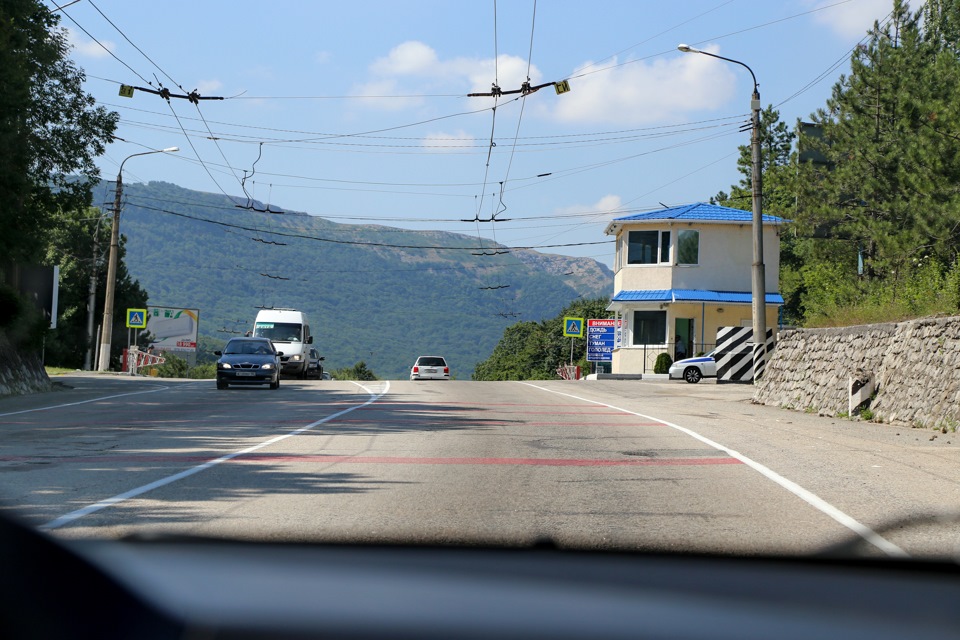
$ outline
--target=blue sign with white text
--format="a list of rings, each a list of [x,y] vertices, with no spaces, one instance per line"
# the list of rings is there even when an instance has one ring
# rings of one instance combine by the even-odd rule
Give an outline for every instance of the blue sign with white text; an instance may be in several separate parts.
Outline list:
[[[611,362],[615,343],[616,319],[587,319],[587,362]]]

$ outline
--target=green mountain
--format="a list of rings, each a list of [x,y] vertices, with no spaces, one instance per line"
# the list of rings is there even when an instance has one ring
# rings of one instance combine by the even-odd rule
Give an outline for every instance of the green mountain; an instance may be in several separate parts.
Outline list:
[[[485,240],[486,252],[477,251],[478,237],[438,231],[412,231],[377,225],[348,225],[297,212],[270,213],[262,203],[184,189],[170,183],[125,184],[121,231],[125,238],[126,262],[131,275],[148,291],[151,305],[200,309],[201,341],[210,345],[250,329],[259,307],[292,307],[307,312],[316,342],[330,369],[345,367],[362,360],[382,378],[405,377],[418,354],[445,355],[458,379],[469,379],[476,363],[489,357],[505,328],[519,321],[551,318],[576,298],[610,296],[613,274],[606,266],[593,260],[520,250],[491,256],[495,245]],[[95,193],[95,204],[113,202],[112,185],[100,184]]]

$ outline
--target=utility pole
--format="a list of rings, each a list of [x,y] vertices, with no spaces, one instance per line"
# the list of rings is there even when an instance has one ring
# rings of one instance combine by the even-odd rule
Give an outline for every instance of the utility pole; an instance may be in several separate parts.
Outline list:
[[[104,372],[109,370],[112,342],[114,306],[119,248],[119,231],[122,191],[122,172],[125,162],[133,157],[158,153],[179,152],[179,147],[170,147],[165,149],[148,151],[130,155],[121,162],[116,183],[116,191],[113,212],[113,220],[106,287],[102,331],[101,335],[98,371]]]
[[[752,221],[753,243],[752,285],[753,355],[754,383],[762,377],[765,368],[766,342],[766,315],[765,268],[763,255],[762,208],[762,174],[760,140],[760,115],[761,105],[758,87],[754,76],[754,89],[751,100],[752,116],[752,133],[751,137],[752,157]]]
[[[97,275],[97,265],[99,249],[99,228],[102,217],[99,217],[95,229],[93,243],[93,254],[88,292],[87,317],[87,333],[88,345],[84,359],[83,370],[88,371],[93,370],[93,361],[95,346],[94,323],[95,325],[95,306]]]
[[[110,245],[105,297],[105,302],[102,327],[98,371],[109,371],[112,341],[114,304],[116,283],[116,276],[119,247],[119,230],[122,190],[122,165],[117,177],[115,199],[113,209],[113,220]]]
[[[766,311],[765,268],[763,254],[762,208],[762,186],[760,140],[760,117],[761,103],[756,76],[750,67],[743,62],[697,49],[685,44],[680,44],[677,48],[683,53],[698,53],[742,66],[748,70],[753,80],[753,92],[751,98],[751,109],[752,201],[753,260],[752,265],[752,309],[753,357],[754,383],[762,376],[765,367],[766,345]]]

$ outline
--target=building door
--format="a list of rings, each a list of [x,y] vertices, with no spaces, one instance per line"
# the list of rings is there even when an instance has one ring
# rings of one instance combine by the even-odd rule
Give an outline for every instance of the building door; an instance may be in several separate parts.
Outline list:
[[[674,360],[677,360],[693,356],[693,339],[695,335],[694,330],[694,319],[690,318],[675,318]]]

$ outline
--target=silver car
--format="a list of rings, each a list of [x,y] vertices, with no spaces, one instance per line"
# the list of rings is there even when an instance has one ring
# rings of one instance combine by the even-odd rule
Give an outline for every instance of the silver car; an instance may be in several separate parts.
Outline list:
[[[439,356],[419,356],[411,369],[410,380],[434,379],[445,380],[450,380],[450,369],[443,357]]]

